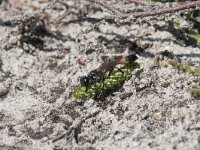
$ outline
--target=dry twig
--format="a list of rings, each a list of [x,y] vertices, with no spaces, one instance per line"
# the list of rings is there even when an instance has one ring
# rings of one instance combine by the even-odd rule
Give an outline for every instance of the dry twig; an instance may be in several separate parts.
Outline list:
[[[105,2],[98,0],[83,0],[90,3],[96,5],[96,7],[101,7],[101,8],[106,10],[111,13],[116,15],[117,17],[124,18],[142,18],[147,17],[154,16],[171,13],[177,12],[183,10],[192,8],[196,8],[200,7],[200,0],[192,2],[188,2],[180,4],[176,6],[163,9],[151,12],[147,12],[133,13],[127,13],[123,12],[117,8],[113,7],[115,6],[110,5],[106,2]],[[39,10],[32,14],[20,16],[16,16],[12,19],[10,20],[19,21],[26,21],[33,17],[35,17],[39,15],[48,9],[52,8],[56,3],[60,1],[61,0],[54,0],[48,4],[45,8]],[[66,0],[68,1],[70,0]],[[75,0],[74,2],[76,2]],[[79,2],[80,4],[80,1]]]
[[[178,6],[162,9],[157,11],[151,12],[134,13],[125,13],[110,5],[108,3],[97,0],[88,0],[88,1],[97,5],[98,6],[99,6],[104,9],[108,10],[108,11],[113,13],[117,16],[121,18],[140,18],[153,16],[160,15],[164,14],[177,12],[182,10],[198,7],[200,7],[200,0],[193,2],[189,2],[177,5]]]

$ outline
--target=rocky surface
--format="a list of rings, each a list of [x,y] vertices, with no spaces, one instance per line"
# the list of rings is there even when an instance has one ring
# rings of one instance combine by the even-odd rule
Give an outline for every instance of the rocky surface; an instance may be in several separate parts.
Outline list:
[[[8,150],[12,149],[23,150],[29,149],[36,150],[53,149],[57,150],[66,149],[161,149],[200,149],[200,100],[191,96],[189,92],[189,88],[198,88],[200,84],[200,77],[179,71],[168,64],[168,60],[175,59],[191,67],[200,68],[200,53],[199,46],[178,37],[168,29],[168,24],[162,20],[156,19],[132,22],[124,21],[118,22],[100,9],[94,8],[89,5],[68,2],[64,4],[59,3],[35,20],[29,23],[25,22],[19,30],[17,24],[7,21],[14,15],[21,15],[46,6],[46,1],[28,1],[18,0],[10,5],[4,1],[0,8],[0,39],[1,43],[0,56],[0,149]],[[91,99],[81,105],[77,103],[72,94],[79,82],[79,78],[101,65],[105,59],[128,54],[135,42],[141,44],[148,43],[152,45],[139,55],[137,62],[141,64],[141,68],[134,71],[131,79],[124,83],[123,87],[109,96],[103,101],[98,102]],[[123,5],[123,8],[129,9],[136,6],[132,3]],[[86,65],[76,64],[79,58],[85,61]],[[122,1],[118,2],[112,2],[118,5],[122,5]],[[165,55],[164,51],[168,51],[170,55]]]

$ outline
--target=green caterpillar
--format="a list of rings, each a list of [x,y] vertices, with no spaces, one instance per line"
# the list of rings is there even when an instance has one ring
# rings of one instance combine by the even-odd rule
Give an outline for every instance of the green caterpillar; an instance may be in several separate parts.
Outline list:
[[[189,67],[181,64],[173,60],[170,60],[169,63],[170,64],[174,67],[175,67],[180,70],[184,72],[187,72],[192,74],[193,75],[200,76],[200,69],[192,69]]]
[[[192,96],[193,95],[200,96],[200,89],[196,88],[192,88],[191,91]]]
[[[192,69],[189,67],[179,63],[173,60],[172,60],[168,62],[170,63],[168,64],[170,64],[174,67],[175,67],[180,70],[186,72],[191,73],[191,74],[196,76],[200,76],[200,69],[196,68],[198,69]],[[190,91],[192,96],[200,97],[200,89],[198,88],[192,88]]]
[[[140,67],[140,65],[138,63],[134,62],[130,62],[124,65],[124,66],[120,68],[120,71],[116,71],[114,72],[107,78],[102,82],[97,82],[93,84],[91,84],[87,87],[85,86],[81,86],[76,89],[74,93],[74,97],[78,100],[87,100],[91,98],[93,98],[99,93],[103,90],[107,91],[110,90],[115,89],[116,87],[121,85],[124,81],[128,80],[131,76],[131,72],[135,69]]]

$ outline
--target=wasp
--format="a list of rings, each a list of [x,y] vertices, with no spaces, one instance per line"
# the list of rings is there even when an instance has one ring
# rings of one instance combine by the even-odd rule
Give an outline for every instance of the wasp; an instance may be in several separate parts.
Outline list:
[[[116,59],[110,61],[103,64],[98,68],[94,70],[91,71],[88,75],[89,76],[84,76],[80,78],[80,82],[81,86],[86,86],[86,87],[91,84],[96,82],[103,81],[106,77],[107,76],[109,76],[112,72],[116,66],[116,65],[121,64],[125,64],[129,62],[137,60],[137,56],[135,55],[132,55],[124,57],[119,57]],[[108,75],[105,74],[108,72],[109,72]]]
[[[107,62],[103,63],[100,67],[96,69],[91,71],[87,76],[84,76],[80,78],[80,83],[82,87],[86,87],[85,90],[86,91],[88,91],[89,88],[98,89],[103,89],[97,94],[96,95],[95,99],[100,99],[102,96],[105,90],[105,84],[104,80],[111,75],[114,69],[117,68],[117,70],[123,74],[124,72],[120,69],[116,67],[119,64],[126,64],[130,62],[135,62],[133,61],[137,60],[137,56],[135,55],[128,55],[130,56],[123,57],[119,57]],[[102,84],[99,84],[100,82]],[[90,86],[93,85],[92,87]],[[96,84],[97,82],[98,84]]]
[[[110,62],[103,63],[100,67],[96,69],[91,71],[87,76],[84,76],[80,78],[80,82],[81,86],[86,86],[86,87],[96,82],[99,82],[103,81],[106,77],[107,76],[109,76],[112,72],[116,66],[116,65],[121,64],[125,64],[129,62],[137,60],[137,56],[135,55],[129,55],[131,56],[122,57],[118,57],[117,59],[109,61]],[[108,75],[105,74],[108,72],[109,72]]]
[[[122,86],[123,83],[131,77],[131,72],[135,69],[140,67],[140,66],[137,62],[131,61],[126,64],[118,70],[114,71],[108,76],[106,77],[104,81],[100,82],[97,82],[89,84],[86,88],[86,86],[80,86],[76,89],[74,93],[74,97],[80,102],[84,102],[81,100],[87,100],[91,98],[92,98],[99,101],[100,97],[98,98],[99,94],[101,97],[102,95],[102,93],[107,94],[108,94],[114,90],[117,89]],[[105,96],[100,98],[105,98],[106,95],[103,95],[103,96]]]

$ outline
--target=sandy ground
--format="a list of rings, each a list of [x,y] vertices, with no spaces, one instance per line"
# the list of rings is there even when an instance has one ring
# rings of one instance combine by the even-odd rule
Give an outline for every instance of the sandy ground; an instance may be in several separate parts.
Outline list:
[[[36,9],[46,6],[45,1],[31,1],[29,2],[21,0],[22,7],[14,5],[11,6],[6,3],[2,4],[0,8],[0,41],[1,45],[0,54],[0,149],[5,150],[17,149],[18,150],[42,150],[46,149],[50,150],[75,149],[87,150],[100,149],[200,149],[200,104],[199,98],[192,97],[188,89],[200,86],[200,77],[179,71],[175,69],[167,63],[170,58],[158,53],[166,50],[172,54],[173,59],[176,59],[183,63],[192,67],[200,68],[200,53],[199,46],[189,42],[183,38],[177,38],[174,33],[170,32],[167,23],[155,19],[148,22],[144,21],[129,22],[123,21],[117,23],[111,18],[109,19],[110,14],[94,8],[89,5],[77,4],[68,1],[67,5],[57,4],[43,16],[45,22],[39,21],[37,25],[45,26],[45,32],[37,31],[45,35],[39,35],[39,41],[35,41],[27,38],[25,33],[13,33],[17,28],[15,24],[6,22],[11,16],[32,12]],[[132,78],[124,83],[123,87],[109,96],[102,102],[98,102],[91,99],[87,101],[82,105],[77,104],[72,94],[76,86],[79,85],[79,78],[100,66],[107,57],[112,58],[113,56],[126,55],[135,41],[140,44],[147,43],[153,45],[138,56],[137,62],[141,64],[141,68],[133,71]],[[86,61],[86,65],[82,66],[76,63],[78,57]],[[136,6],[133,4],[127,4],[122,7],[129,9]],[[60,17],[65,13],[64,18]],[[33,21],[30,25],[34,25]]]

